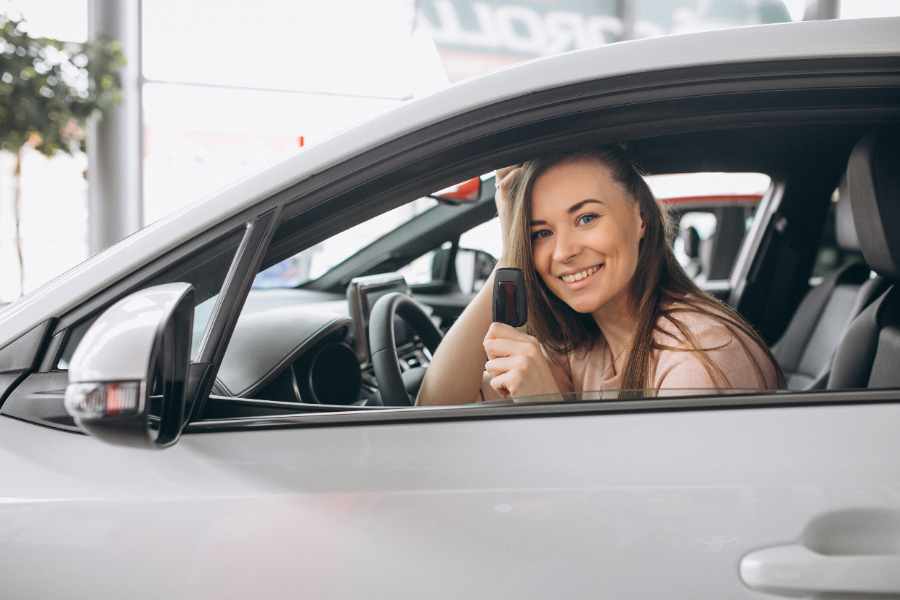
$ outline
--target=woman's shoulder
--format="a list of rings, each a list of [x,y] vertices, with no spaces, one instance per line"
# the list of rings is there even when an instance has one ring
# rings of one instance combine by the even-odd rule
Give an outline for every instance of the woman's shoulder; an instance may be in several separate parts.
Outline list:
[[[659,318],[654,339],[656,343],[656,366],[654,379],[657,389],[663,387],[769,389],[777,387],[777,369],[766,349],[760,345],[749,326],[738,317],[729,314],[728,310],[713,303],[702,303],[689,299],[667,305]]]
[[[702,305],[693,299],[686,298],[679,301],[673,302],[664,307],[657,321],[655,340],[660,345],[671,346],[675,349],[695,349],[696,342],[702,342],[706,345],[725,346],[735,341],[737,325],[724,309],[712,304]]]

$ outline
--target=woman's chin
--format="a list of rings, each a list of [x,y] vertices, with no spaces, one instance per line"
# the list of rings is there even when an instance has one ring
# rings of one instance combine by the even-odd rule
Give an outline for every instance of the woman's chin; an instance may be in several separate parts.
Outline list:
[[[592,290],[591,293],[568,294],[560,297],[570,308],[576,312],[584,314],[593,314],[609,303],[612,298],[608,293],[603,293],[607,290]]]
[[[589,301],[586,299],[570,299],[566,302],[570,308],[576,312],[584,314],[593,314],[602,304],[595,301]]]

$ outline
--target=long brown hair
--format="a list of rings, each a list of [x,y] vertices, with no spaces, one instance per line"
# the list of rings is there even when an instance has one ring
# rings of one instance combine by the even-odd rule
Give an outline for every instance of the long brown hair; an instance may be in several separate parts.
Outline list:
[[[750,358],[761,387],[766,387],[766,380],[762,369],[745,341],[745,336],[762,349],[777,371],[777,387],[784,387],[784,378],[768,348],[759,335],[732,309],[701,290],[685,272],[675,257],[671,245],[672,229],[665,211],[656,201],[641,172],[620,146],[606,146],[569,153],[547,155],[525,162],[510,194],[514,207],[509,244],[509,260],[523,271],[528,291],[528,330],[550,350],[560,354],[589,351],[597,341],[606,342],[591,314],[578,313],[557,297],[539,277],[534,263],[530,225],[532,214],[532,192],[536,180],[551,167],[577,159],[590,159],[607,167],[613,178],[638,205],[645,227],[639,250],[637,266],[631,281],[630,297],[635,304],[638,326],[623,374],[622,391],[651,389],[651,355],[654,350],[681,350],[694,352],[716,386],[722,388],[731,387],[728,377],[706,354],[711,348],[701,348],[689,329],[677,315],[692,312],[710,316],[726,327]],[[686,345],[672,346],[660,343],[654,334],[662,331],[659,324],[663,318],[671,323]]]

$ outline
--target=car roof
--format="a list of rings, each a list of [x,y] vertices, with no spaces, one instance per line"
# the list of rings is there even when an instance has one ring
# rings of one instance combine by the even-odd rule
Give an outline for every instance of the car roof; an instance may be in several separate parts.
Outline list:
[[[457,84],[435,94],[409,102],[299,154],[208,199],[197,202],[132,235],[0,311],[0,348],[47,317],[60,315],[148,262],[230,217],[350,157],[447,118],[508,99],[545,90],[613,76],[719,64],[830,58],[900,56],[900,17],[894,18],[802,22],[739,28],[630,41],[540,59]]]

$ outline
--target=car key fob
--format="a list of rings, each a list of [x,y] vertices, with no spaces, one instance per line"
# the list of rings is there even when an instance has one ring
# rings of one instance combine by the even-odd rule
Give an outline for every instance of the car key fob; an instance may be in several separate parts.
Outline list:
[[[523,273],[519,268],[504,268],[496,269],[493,291],[492,316],[493,321],[507,324],[514,327],[523,326],[527,320],[527,306]]]

